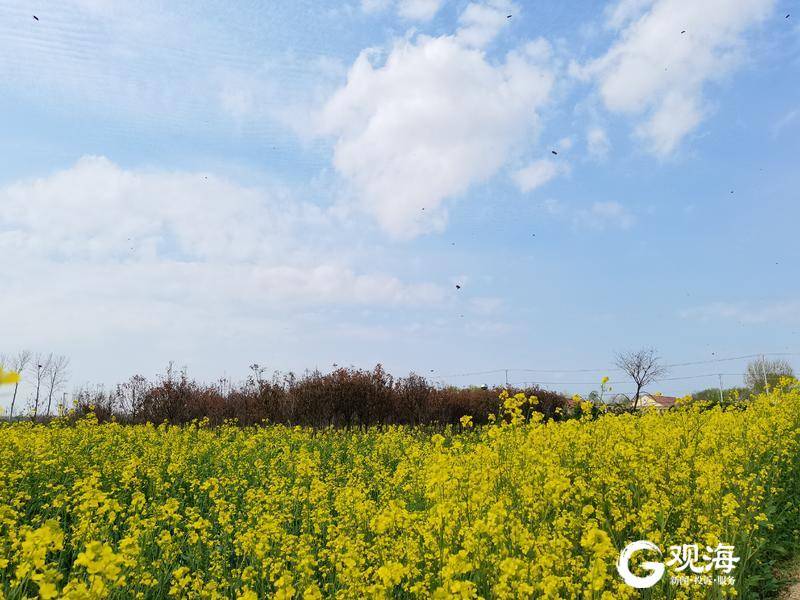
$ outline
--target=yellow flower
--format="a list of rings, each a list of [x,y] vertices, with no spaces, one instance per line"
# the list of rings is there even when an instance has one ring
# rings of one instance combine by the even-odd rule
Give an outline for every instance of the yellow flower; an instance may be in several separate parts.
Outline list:
[[[608,415],[578,397],[585,418],[542,422],[531,397],[503,392],[496,421],[477,429],[468,415],[459,424],[433,428],[397,426],[317,429],[272,425],[254,427],[99,424],[96,418],[44,425],[0,423],[0,589],[18,595],[71,598],[255,598],[303,599],[380,597],[447,598],[542,598],[633,599],[638,592],[623,582],[614,568],[622,546],[641,538],[659,545],[665,559],[670,545],[695,543],[702,547],[734,546],[734,555],[748,557],[734,568],[734,586],[669,590],[675,598],[762,597],[773,585],[769,557],[800,528],[800,512],[789,502],[800,470],[800,386],[792,382],[733,409],[683,404],[677,411]],[[666,584],[653,590],[653,597],[663,596]]]
[[[0,384],[15,384],[20,382],[20,373],[13,371],[5,370],[0,366]]]

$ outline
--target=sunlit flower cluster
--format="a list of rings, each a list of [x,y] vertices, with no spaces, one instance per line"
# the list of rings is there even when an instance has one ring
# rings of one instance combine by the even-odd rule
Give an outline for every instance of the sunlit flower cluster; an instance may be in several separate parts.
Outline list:
[[[10,370],[4,370],[0,365],[0,385],[5,384],[15,384],[20,382],[20,376],[17,372]]]
[[[135,598],[355,598],[370,597],[469,598],[635,598],[640,594],[621,580],[614,566],[622,546],[644,538],[664,548],[674,544],[732,544],[743,559],[734,573],[736,585],[724,589],[677,587],[666,576],[652,591],[652,598],[751,596],[765,583],[778,540],[789,541],[800,527],[800,390],[790,384],[756,400],[747,407],[705,409],[689,404],[669,413],[605,415],[584,405],[580,419],[543,423],[539,412],[527,410],[537,399],[506,395],[493,425],[478,428],[467,417],[457,426],[439,429],[395,427],[317,430],[279,426],[212,428],[201,422],[188,427],[101,425],[91,418],[72,424],[0,424],[0,597]]]

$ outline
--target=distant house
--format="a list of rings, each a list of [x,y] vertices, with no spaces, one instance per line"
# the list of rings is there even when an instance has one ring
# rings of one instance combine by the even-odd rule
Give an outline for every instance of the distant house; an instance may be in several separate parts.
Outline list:
[[[642,409],[647,408],[654,408],[658,410],[666,410],[671,408],[675,405],[677,398],[675,397],[645,393],[639,397],[638,408]]]

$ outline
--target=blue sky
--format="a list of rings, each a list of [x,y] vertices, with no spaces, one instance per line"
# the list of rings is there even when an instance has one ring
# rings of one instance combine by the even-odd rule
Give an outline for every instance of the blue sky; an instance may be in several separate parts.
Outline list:
[[[764,352],[800,353],[800,286],[796,274],[800,132],[800,7],[790,0],[619,0],[615,2],[509,2],[505,0],[356,0],[340,4],[305,1],[281,3],[140,2],[133,6],[108,0],[71,0],[33,3],[0,2],[0,246],[7,270],[0,308],[4,320],[3,353],[25,348],[70,356],[72,386],[86,381],[112,383],[139,372],[152,377],[172,359],[200,379],[242,375],[253,361],[280,370],[381,363],[399,375],[414,370],[434,377],[507,368],[564,371],[552,373],[510,372],[511,381],[547,381],[547,387],[584,392],[603,374],[569,374],[569,370],[611,367],[614,351],[653,345],[669,364]],[[671,378],[720,373],[733,385],[746,360],[672,368]],[[716,378],[664,380],[663,393],[683,393],[715,383]],[[454,383],[495,383],[505,376],[499,373],[446,379]]]

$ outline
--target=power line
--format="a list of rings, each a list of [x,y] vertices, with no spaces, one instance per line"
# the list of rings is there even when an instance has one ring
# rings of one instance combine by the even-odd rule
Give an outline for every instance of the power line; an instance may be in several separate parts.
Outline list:
[[[438,375],[435,377],[442,378],[452,378],[469,376],[478,375],[492,374],[497,373],[502,373],[506,371],[506,369],[496,369],[492,370],[475,372],[464,373],[445,375]],[[516,369],[507,369],[513,371]]]
[[[577,369],[573,370],[543,369],[508,369],[513,371],[530,372],[555,373],[578,373],[601,372],[607,372],[622,371],[622,369],[616,368],[596,369]]]
[[[654,380],[658,382],[665,381],[671,381],[692,379],[696,379],[708,377],[729,376],[744,376],[746,373],[710,373],[712,374],[692,375],[694,376],[675,377],[663,378]]]
[[[765,356],[800,356],[798,353],[761,353],[757,354],[754,354],[723,358],[681,363],[678,363],[663,365],[667,368],[687,366],[724,362],[747,359],[758,358]]]
[[[528,384],[545,385],[598,385],[599,381],[523,381],[509,384],[512,385]],[[743,373],[714,373],[707,374],[677,377],[662,378],[654,380],[654,382],[673,381],[696,379],[711,377],[718,377],[719,375],[728,376],[743,376]],[[623,384],[630,383],[630,380],[610,380],[605,384]]]
[[[443,375],[437,375],[437,377],[443,379],[500,373],[509,372],[554,373],[598,373],[621,372],[625,370],[615,367],[613,368],[589,369],[541,369],[519,368],[497,369],[483,371],[462,373]],[[679,363],[664,364],[664,368],[670,368],[727,362],[739,360],[758,358],[764,356],[800,356],[800,353],[758,353],[752,354]],[[569,382],[555,382],[558,383],[571,383]]]

